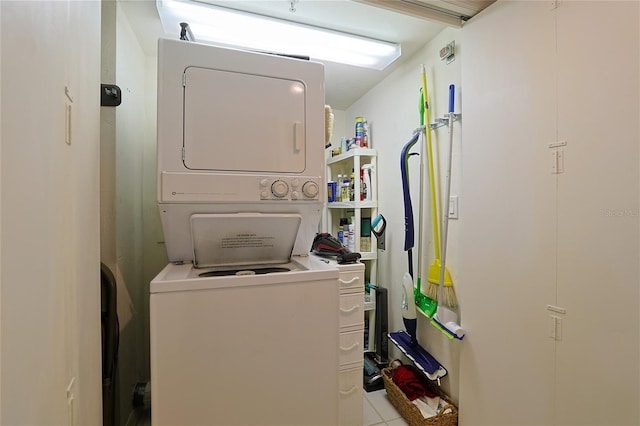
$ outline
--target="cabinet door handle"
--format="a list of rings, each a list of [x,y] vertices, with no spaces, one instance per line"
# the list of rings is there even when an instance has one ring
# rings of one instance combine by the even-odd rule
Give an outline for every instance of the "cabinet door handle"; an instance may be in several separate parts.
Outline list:
[[[354,344],[347,348],[340,347],[340,351],[341,350],[345,352],[351,351],[356,348],[359,347],[359,343],[354,343]]]
[[[342,284],[350,284],[360,279],[359,278],[357,275],[355,278],[354,276],[351,280],[345,281],[341,279],[339,279],[339,282]]]
[[[345,396],[350,394],[356,391],[357,390],[357,386],[352,386],[349,390],[345,391],[339,390],[340,394]]]
[[[358,305],[356,305],[349,309],[344,309],[340,308],[340,312],[343,313],[350,313],[355,311],[359,309],[360,306]]]

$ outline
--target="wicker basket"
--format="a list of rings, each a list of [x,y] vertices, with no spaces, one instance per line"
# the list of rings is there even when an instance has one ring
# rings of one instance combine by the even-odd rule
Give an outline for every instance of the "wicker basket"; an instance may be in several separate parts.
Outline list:
[[[390,366],[382,370],[382,375],[388,398],[394,407],[399,411],[402,416],[410,426],[422,426],[426,425],[447,426],[457,426],[458,422],[458,409],[450,398],[437,386],[428,380],[425,380],[425,384],[442,399],[448,403],[435,416],[425,419],[418,408],[411,402],[400,388],[393,382],[392,377],[393,370]]]

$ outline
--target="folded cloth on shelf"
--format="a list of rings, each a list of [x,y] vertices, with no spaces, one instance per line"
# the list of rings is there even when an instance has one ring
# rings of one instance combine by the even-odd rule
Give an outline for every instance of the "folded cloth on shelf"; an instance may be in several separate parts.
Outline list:
[[[427,397],[432,398],[437,396],[437,394],[428,388],[425,382],[427,379],[422,376],[414,367],[407,365],[401,365],[393,370],[392,377],[393,382],[399,387],[411,402],[417,398],[426,396]]]

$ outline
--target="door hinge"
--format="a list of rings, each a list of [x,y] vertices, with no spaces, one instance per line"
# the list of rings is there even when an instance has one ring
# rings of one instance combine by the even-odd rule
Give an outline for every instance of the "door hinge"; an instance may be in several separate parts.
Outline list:
[[[567,146],[567,141],[557,141],[559,142],[549,143],[548,147],[553,150],[552,155],[551,170],[552,174],[559,174],[564,172],[564,150],[560,148]]]
[[[549,337],[555,341],[561,341],[563,336],[563,325],[564,315],[566,315],[566,309],[562,307],[554,305],[547,305],[547,310],[552,313],[549,316]]]
[[[562,334],[563,318],[554,315],[550,315],[550,332],[549,337],[556,341],[562,341]]]

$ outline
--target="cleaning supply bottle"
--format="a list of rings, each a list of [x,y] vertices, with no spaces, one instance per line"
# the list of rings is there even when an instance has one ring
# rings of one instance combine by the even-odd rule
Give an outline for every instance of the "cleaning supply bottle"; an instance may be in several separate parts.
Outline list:
[[[349,197],[349,201],[355,201],[355,176],[353,167],[351,173],[350,178]]]
[[[344,202],[348,202],[350,199],[350,181],[347,177],[347,175],[344,175],[344,178],[342,182],[341,197],[341,201]]]
[[[340,218],[337,237],[338,241],[344,245],[344,227],[346,220],[346,218]]]
[[[348,247],[351,252],[355,252],[356,241],[355,236],[355,223],[354,225],[353,223],[348,225],[349,231],[348,236],[349,234],[349,239],[347,247]]]
[[[365,188],[364,201],[371,201],[372,197],[371,184],[371,170],[374,166],[371,164],[366,164],[361,167],[363,174],[363,185]]]
[[[367,148],[368,148],[370,144],[369,139],[369,125],[366,119],[363,122],[363,142],[362,147]]]

